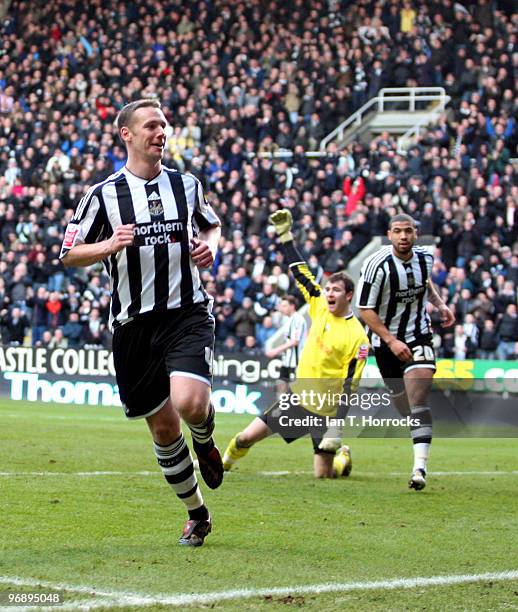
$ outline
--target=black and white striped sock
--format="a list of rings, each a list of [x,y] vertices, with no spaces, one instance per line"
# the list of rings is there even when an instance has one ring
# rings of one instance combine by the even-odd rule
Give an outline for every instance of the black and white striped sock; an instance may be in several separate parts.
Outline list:
[[[196,476],[192,456],[182,433],[179,438],[167,446],[162,446],[154,441],[154,449],[157,459],[165,478],[175,492],[177,496],[185,505],[189,513],[190,519],[203,519],[208,518],[208,512],[204,504],[201,492],[199,489]]]
[[[215,425],[214,419],[215,415],[215,411],[214,406],[210,403],[207,417],[200,423],[196,424],[187,423],[192,435],[194,449],[197,453],[201,452],[206,453],[212,449],[214,445],[212,435],[214,431]]]
[[[429,457],[432,438],[432,415],[429,406],[411,406],[411,417],[419,423],[410,427],[413,444],[414,458],[414,466],[412,470],[421,469],[426,472],[427,462]]]

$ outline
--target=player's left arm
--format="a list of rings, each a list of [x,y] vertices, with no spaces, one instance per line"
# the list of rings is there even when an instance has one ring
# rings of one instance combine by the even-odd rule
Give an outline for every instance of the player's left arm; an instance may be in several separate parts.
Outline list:
[[[266,356],[271,359],[283,353],[289,349],[295,347],[299,345],[299,339],[290,339],[278,346],[265,352]]]
[[[367,337],[366,337],[358,341],[354,349],[353,356],[347,364],[347,372],[344,384],[344,392],[349,393],[353,393],[357,392],[367,359],[369,350],[369,342]]]
[[[306,302],[311,305],[314,298],[319,298],[322,292],[320,286],[311,272],[307,263],[297,249],[291,230],[293,222],[291,212],[287,209],[281,209],[272,214],[269,219],[273,225],[283,247],[283,251],[285,259]]]
[[[205,197],[201,183],[193,176],[192,178],[196,181],[197,185],[195,205],[193,215],[193,225],[197,235],[191,239],[192,250],[191,251],[191,257],[195,265],[201,269],[210,267],[214,262],[216,255],[221,234],[221,223],[213,208]]]
[[[290,241],[283,244],[283,253],[299,289],[303,295],[306,302],[311,303],[312,298],[318,298],[321,294],[321,288],[311,272],[307,263],[302,257],[293,241]]]
[[[441,316],[441,326],[446,328],[452,326],[455,322],[455,317],[453,313],[441,297],[434,284],[431,279],[428,279],[428,298],[430,302],[439,312]]]
[[[191,241],[192,246],[191,257],[196,266],[203,269],[211,266],[214,262],[221,234],[221,226],[217,225],[209,228],[200,232],[197,238],[193,238]]]

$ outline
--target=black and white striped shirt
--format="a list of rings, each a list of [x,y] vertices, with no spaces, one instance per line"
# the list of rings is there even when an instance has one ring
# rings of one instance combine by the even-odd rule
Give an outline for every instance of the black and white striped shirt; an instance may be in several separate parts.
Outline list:
[[[124,224],[135,224],[135,243],[104,260],[111,282],[111,301],[110,324],[115,327],[142,313],[167,310],[205,301],[207,296],[202,287],[198,271],[190,256],[190,239],[202,231],[220,224],[218,217],[205,199],[200,182],[193,176],[164,167],[156,178],[147,180],[134,175],[125,168],[92,187],[80,201],[66,230],[60,256],[64,257],[71,248],[78,244],[93,243],[109,238],[117,226]]]
[[[298,341],[298,345],[289,348],[285,350],[282,356],[282,363],[284,367],[293,368],[298,367],[299,357],[302,350],[307,333],[307,324],[304,316],[298,312],[295,312],[290,318],[286,325],[285,334],[286,340],[294,340]]]
[[[364,262],[356,292],[357,298],[356,306],[360,309],[374,309],[392,335],[405,342],[409,342],[431,333],[430,320],[426,309],[428,290],[428,281],[430,277],[433,263],[433,256],[425,247],[413,247],[413,257],[405,262],[394,255],[392,245],[388,245],[372,255]],[[373,333],[372,340],[373,346],[379,346],[381,340]]]

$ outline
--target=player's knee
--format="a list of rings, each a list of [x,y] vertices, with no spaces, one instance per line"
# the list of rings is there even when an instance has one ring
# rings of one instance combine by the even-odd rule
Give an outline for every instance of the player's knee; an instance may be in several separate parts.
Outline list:
[[[173,424],[163,423],[156,423],[152,428],[152,434],[154,441],[158,444],[166,446],[170,444],[177,439],[180,434],[178,430]]]
[[[183,419],[190,423],[200,423],[205,420],[208,414],[208,402],[206,396],[201,394],[199,395],[195,395],[191,397],[185,397],[180,401],[174,404]]]
[[[239,433],[236,437],[236,442],[239,448],[248,448],[252,446],[256,440],[250,435],[251,434],[245,431]]]

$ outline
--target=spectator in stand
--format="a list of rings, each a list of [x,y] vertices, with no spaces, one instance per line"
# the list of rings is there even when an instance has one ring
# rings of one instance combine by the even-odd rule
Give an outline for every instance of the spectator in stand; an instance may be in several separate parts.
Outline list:
[[[453,341],[453,357],[456,359],[463,360],[467,358],[468,350],[468,339],[465,331],[462,325],[456,325],[455,327]]]
[[[68,341],[63,332],[62,328],[59,327],[55,329],[51,339],[48,345],[48,349],[67,348],[68,346]]]
[[[77,348],[81,347],[85,339],[85,332],[83,324],[80,323],[78,312],[70,312],[68,319],[62,329],[63,334],[67,341],[69,348]]]
[[[237,303],[241,304],[248,291],[250,288],[252,282],[249,276],[248,276],[246,268],[244,266],[240,266],[232,276],[232,279],[229,285],[234,291],[234,299]]]
[[[217,305],[215,309],[216,325],[216,341],[222,344],[229,335],[233,335],[235,332],[235,324],[233,307],[231,303],[223,303],[221,306]]]
[[[30,327],[30,322],[25,313],[20,307],[14,306],[9,313],[4,310],[3,323],[6,333],[6,340],[9,344],[19,346],[24,344],[25,337]]]
[[[516,285],[513,281],[509,280],[505,280],[502,286],[497,293],[495,302],[495,306],[497,311],[502,313],[506,310],[508,305],[516,304],[517,298],[517,290]]]
[[[344,1],[331,17],[327,1],[317,0],[308,10],[274,0],[268,7],[268,32],[263,28],[265,13],[228,0],[215,0],[209,7],[192,0],[182,1],[182,17],[177,11],[151,10],[143,0],[137,0],[126,8],[107,0],[92,19],[87,5],[59,0],[28,12],[24,2],[16,0],[10,4],[9,21],[1,25],[4,54],[0,58],[0,261],[9,303],[27,301],[27,285],[17,277],[14,296],[10,290],[16,265],[26,265],[34,291],[42,284],[51,292],[62,291],[70,278],[77,285],[79,296],[63,296],[62,325],[69,313],[109,292],[108,280],[99,266],[93,281],[78,270],[63,271],[56,255],[74,204],[92,183],[123,167],[126,158],[112,123],[117,111],[130,99],[150,94],[163,98],[166,112],[175,118],[164,163],[194,173],[206,187],[208,199],[221,210],[232,240],[220,248],[226,264],[216,266],[218,291],[228,286],[240,266],[253,284],[242,294],[257,295],[278,263],[266,219],[279,199],[293,202],[294,224],[301,246],[308,239],[308,262],[330,228],[333,250],[344,248],[343,234],[348,228],[356,239],[353,215],[366,215],[371,235],[385,235],[388,217],[396,212],[408,212],[421,220],[422,230],[436,235],[448,278],[444,282],[452,287],[449,271],[458,261],[467,269],[466,289],[490,293],[494,289],[480,284],[482,272],[494,276],[503,271],[515,290],[517,280],[509,261],[518,255],[517,169],[509,161],[516,156],[518,107],[513,79],[516,48],[516,9],[485,0],[467,5],[427,0],[384,3],[380,0]],[[401,156],[395,138],[388,134],[378,135],[367,146],[358,141],[341,148],[332,142],[322,156],[309,160],[304,153],[319,148],[321,139],[382,86],[430,84],[444,86],[452,99],[436,126],[422,130],[408,154]],[[81,36],[87,46],[88,55],[68,42]],[[292,150],[280,160],[260,157],[277,153],[282,148]],[[43,45],[36,57],[32,32],[38,32]],[[69,51],[66,72],[61,69],[64,50]],[[484,259],[474,269],[470,264],[478,255]],[[238,287],[235,307],[243,301]],[[240,37],[243,29],[255,36]],[[88,317],[88,304],[79,316]]]
[[[20,262],[15,266],[13,275],[8,287],[11,302],[15,305],[24,307],[26,305],[27,295],[27,289],[31,284],[31,278],[28,276],[27,265]]]
[[[29,266],[29,271],[34,287],[37,288],[41,287],[46,288],[48,284],[49,277],[51,272],[50,267],[48,264],[45,252],[41,251],[36,254],[34,262]]]
[[[483,328],[480,334],[479,343],[479,348],[477,352],[477,358],[490,360],[494,360],[496,357],[496,351],[499,345],[499,336],[493,320],[488,318],[483,321]]]
[[[280,302],[280,297],[275,291],[273,284],[268,282],[264,282],[261,290],[257,295],[254,304],[254,311],[259,318],[273,312],[277,307]]]
[[[93,307],[90,312],[85,331],[85,343],[90,346],[103,347],[105,343],[105,335],[106,327],[101,318],[99,308]]]
[[[44,331],[49,327],[49,312],[47,306],[49,299],[49,293],[45,286],[39,286],[36,291],[36,295],[28,300],[28,304],[32,310],[32,343],[34,347],[41,342]]]
[[[403,7],[400,12],[400,31],[405,34],[409,34],[413,32],[414,27],[414,23],[417,15],[415,10],[412,7],[412,3],[408,0],[403,1]]]
[[[518,342],[518,323],[517,308],[515,303],[507,305],[505,312],[498,321],[497,328],[500,340],[496,353],[498,359],[505,360],[514,358],[515,354],[516,342]]]
[[[239,351],[239,343],[236,338],[235,336],[228,335],[225,339],[222,345],[222,347],[225,353],[235,353]]]
[[[257,348],[263,349],[270,338],[275,334],[277,330],[274,326],[272,317],[268,315],[260,322],[256,324],[255,336],[257,340]]]
[[[43,334],[42,335],[41,341],[38,342],[36,346],[40,346],[45,348],[49,348],[53,338],[53,333],[49,330],[45,330]]]
[[[471,359],[476,357],[476,353],[479,341],[479,329],[477,323],[473,314],[467,314],[464,320],[463,327],[467,339],[466,348],[467,349],[466,356]]]
[[[237,309],[234,317],[235,331],[235,335],[240,343],[241,348],[244,346],[246,337],[255,335],[255,326],[259,319],[260,318],[254,310],[254,305],[252,299],[249,297],[245,297],[240,308]]]
[[[46,307],[48,314],[48,328],[54,330],[62,324],[63,314],[62,312],[63,308],[63,304],[61,299],[61,295],[56,291],[52,291],[52,292],[48,294],[48,299],[46,303]]]
[[[262,352],[257,342],[255,335],[248,335],[244,340],[242,351],[245,355],[252,356],[256,357],[262,354]]]

